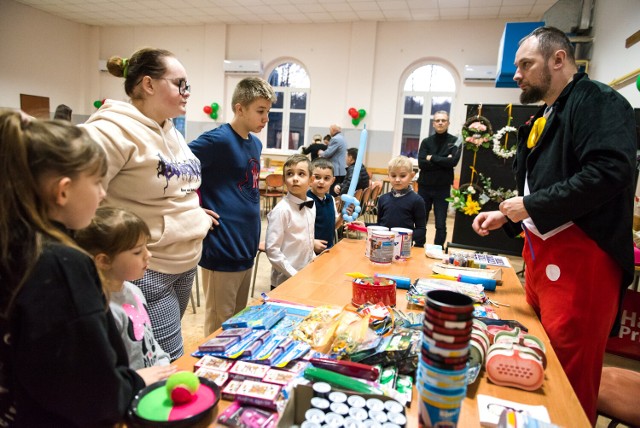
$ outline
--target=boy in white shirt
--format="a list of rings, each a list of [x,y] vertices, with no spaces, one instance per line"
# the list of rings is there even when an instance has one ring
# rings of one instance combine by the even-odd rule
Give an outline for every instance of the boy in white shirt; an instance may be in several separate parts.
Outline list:
[[[314,179],[310,172],[310,162],[308,158],[300,153],[288,158],[283,167],[283,173],[288,192],[285,196],[268,215],[268,223],[266,235],[266,253],[272,265],[271,288],[273,289],[303,268],[315,258],[314,247],[314,234],[316,210],[313,199],[307,196],[309,185]]]

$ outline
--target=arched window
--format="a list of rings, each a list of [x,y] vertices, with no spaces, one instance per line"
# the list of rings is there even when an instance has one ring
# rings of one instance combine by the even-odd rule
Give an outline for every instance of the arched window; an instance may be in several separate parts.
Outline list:
[[[301,65],[293,62],[285,62],[275,67],[269,76],[268,81],[276,93],[277,101],[273,104],[269,114],[269,122],[267,126],[267,149],[296,150],[305,143],[305,131],[307,127],[307,113],[309,97],[310,80],[306,71]]]
[[[452,104],[455,94],[456,87],[453,75],[445,67],[435,64],[428,64],[416,68],[405,81],[402,98],[402,119],[401,154],[409,157],[416,158],[421,140],[434,133],[431,117],[438,111],[446,111],[450,113]]]

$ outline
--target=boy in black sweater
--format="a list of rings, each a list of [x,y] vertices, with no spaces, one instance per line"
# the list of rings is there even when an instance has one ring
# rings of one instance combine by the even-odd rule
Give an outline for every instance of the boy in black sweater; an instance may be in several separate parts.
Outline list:
[[[378,215],[378,225],[390,228],[395,227],[401,227],[413,230],[413,242],[416,247],[424,247],[426,236],[426,213],[424,201],[420,196],[413,191],[412,181],[414,176],[412,160],[405,156],[397,156],[388,163],[388,172],[392,190],[379,198],[377,203]],[[363,225],[362,221],[353,223]]]
[[[334,245],[334,234],[337,217],[335,202],[334,198],[329,193],[330,189],[335,179],[333,171],[333,165],[329,160],[322,158],[316,158],[310,165],[311,174],[314,178],[306,195],[314,200],[316,208],[316,215],[314,237],[314,252],[318,254]]]

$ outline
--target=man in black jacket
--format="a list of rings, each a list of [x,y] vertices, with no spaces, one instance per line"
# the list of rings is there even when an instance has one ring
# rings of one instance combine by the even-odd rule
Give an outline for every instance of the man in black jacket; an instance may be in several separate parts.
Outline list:
[[[583,73],[578,73],[571,43],[563,32],[552,27],[540,27],[522,40],[515,59],[517,69],[514,77],[522,91],[520,98],[522,103],[545,103],[530,123],[519,130],[517,151],[514,167],[519,195],[501,203],[500,211],[482,212],[474,220],[473,229],[482,236],[503,226],[508,231],[525,231],[523,257],[526,264],[526,298],[537,313],[568,378],[588,417],[595,425],[597,397],[606,343],[619,311],[621,293],[631,282],[634,270],[632,234],[632,215],[636,142],[633,109],[623,97],[608,86],[591,80]]]
[[[446,239],[446,220],[448,203],[445,199],[449,197],[454,175],[453,170],[459,161],[461,154],[461,145],[456,145],[458,138],[448,133],[449,121],[449,114],[445,111],[439,111],[434,114],[433,125],[436,133],[425,139],[421,142],[418,154],[418,165],[420,169],[418,180],[418,193],[425,200],[427,224],[432,205],[434,209],[436,231],[434,244],[443,246]]]

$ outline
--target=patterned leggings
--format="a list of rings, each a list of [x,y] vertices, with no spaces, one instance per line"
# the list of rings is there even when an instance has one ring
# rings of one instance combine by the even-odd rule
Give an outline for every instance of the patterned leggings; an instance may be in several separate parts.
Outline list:
[[[167,274],[147,269],[143,278],[134,282],[142,291],[147,301],[150,320],[155,338],[165,352],[169,353],[172,362],[184,354],[181,330],[181,319],[187,307],[189,300],[196,272],[195,267],[181,274]]]

